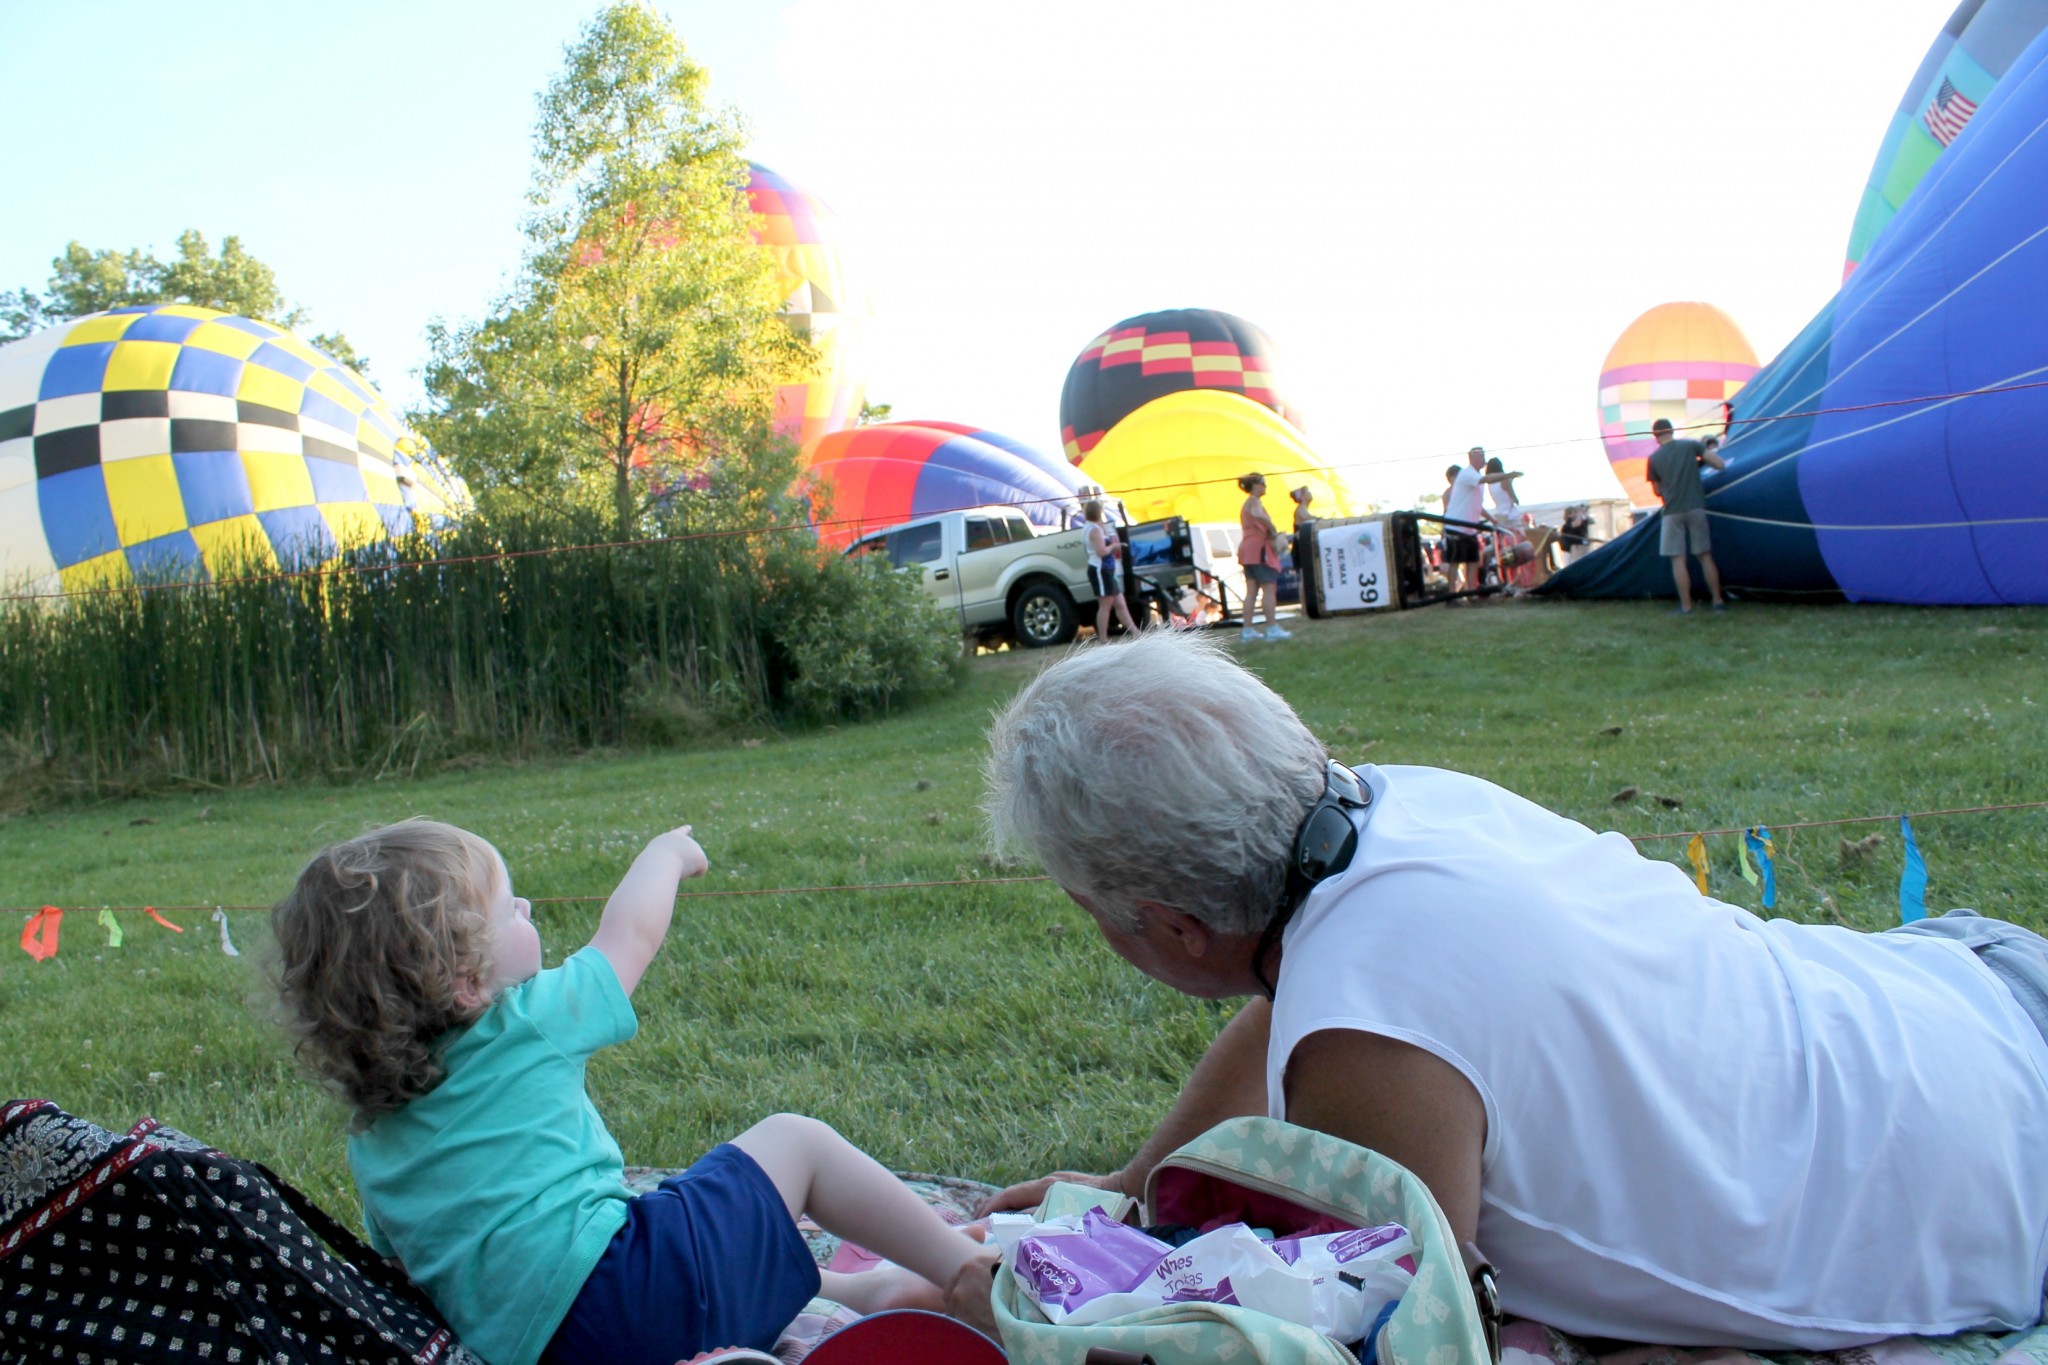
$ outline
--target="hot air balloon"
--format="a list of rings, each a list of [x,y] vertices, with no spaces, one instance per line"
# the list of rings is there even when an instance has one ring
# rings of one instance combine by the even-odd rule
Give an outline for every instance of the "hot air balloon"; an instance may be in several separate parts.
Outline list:
[[[247,567],[303,566],[380,539],[435,527],[470,508],[469,492],[361,377],[281,327],[196,306],[170,304],[112,310],[59,325],[0,348],[0,582],[41,592],[195,576]]]
[[[1077,505],[1078,479],[1049,473],[1041,455],[1029,459],[1012,452],[1015,442],[956,424],[885,423],[826,434],[810,451],[806,477],[829,494],[829,516],[819,523],[820,541],[832,546],[846,545],[860,536],[939,511],[986,505],[1013,505],[1041,530],[1062,529]]]
[[[2048,24],[2048,0],[1962,0],[1917,68],[1884,135],[1853,225],[1842,278],[1847,279],[1938,157],[1950,146],[2027,46]]]
[[[1276,385],[1272,343],[1260,329],[1243,319],[1212,309],[1180,309],[1145,314],[1123,320],[1093,339],[1071,365],[1062,390],[1060,413],[1063,446],[1068,460],[1082,464],[1096,445],[1119,421],[1154,399],[1189,390],[1236,393],[1266,406],[1299,427],[1298,416],[1287,407]]]
[[[1698,438],[1719,434],[1726,404],[1758,369],[1755,353],[1734,322],[1724,312],[1706,303],[1684,302],[1655,306],[1632,322],[1607,354],[1598,383],[1602,439],[1613,471],[1635,507],[1656,506],[1658,500],[1643,474],[1647,458],[1656,445],[1650,426],[1659,418],[1670,420],[1680,434]]]
[[[756,241],[774,255],[784,300],[783,315],[819,353],[818,373],[806,382],[783,385],[778,389],[776,425],[804,447],[825,434],[851,427],[859,416],[867,380],[865,335],[868,313],[867,298],[849,272],[836,244],[837,224],[829,208],[765,166],[752,164],[746,192],[757,216]]]
[[[1237,522],[1245,496],[1235,481],[1246,472],[1262,472],[1268,481],[1267,509],[1278,525],[1290,524],[1293,512],[1288,490],[1306,483],[1312,491],[1319,514],[1330,517],[1348,516],[1359,503],[1340,473],[1329,468],[1302,440],[1299,432],[1264,405],[1234,392],[1189,390],[1152,400],[1118,422],[1089,454],[1081,470],[1122,501],[1132,520],[1145,521],[1178,515],[1192,522]]]
[[[1737,397],[1724,470],[1703,480],[1714,551],[1724,583],[1738,591],[1922,604],[2048,603],[2048,478],[2039,454],[2048,400],[2048,377],[2048,156],[2048,34],[2030,44],[1926,176],[1833,300]],[[1551,579],[1553,591],[1578,596],[1650,596],[1672,592],[1669,571],[1657,553],[1656,516]]]
[[[1096,486],[1093,480],[1059,457],[1050,455],[1011,437],[969,425],[928,419],[914,419],[904,424],[931,428],[974,437],[1009,453],[1049,473],[1064,485],[1079,493]]]

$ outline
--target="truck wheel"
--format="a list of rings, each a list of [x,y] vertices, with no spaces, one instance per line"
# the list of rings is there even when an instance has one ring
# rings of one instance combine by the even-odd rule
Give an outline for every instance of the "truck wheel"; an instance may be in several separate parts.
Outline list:
[[[1013,632],[1018,642],[1028,648],[1039,648],[1066,644],[1074,638],[1077,626],[1074,605],[1066,591],[1056,583],[1039,581],[1025,585],[1013,604],[1010,616]]]

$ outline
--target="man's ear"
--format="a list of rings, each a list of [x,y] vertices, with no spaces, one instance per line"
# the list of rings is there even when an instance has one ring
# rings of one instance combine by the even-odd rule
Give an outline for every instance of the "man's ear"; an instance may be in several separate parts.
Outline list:
[[[1215,940],[1215,932],[1198,919],[1177,908],[1157,902],[1139,901],[1139,913],[1151,916],[1171,942],[1175,943],[1188,957],[1200,959],[1210,952]]]

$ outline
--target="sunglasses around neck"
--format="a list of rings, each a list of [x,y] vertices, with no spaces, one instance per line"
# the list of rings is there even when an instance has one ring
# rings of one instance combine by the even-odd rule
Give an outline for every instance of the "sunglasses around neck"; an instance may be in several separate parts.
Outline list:
[[[1282,899],[1256,946],[1252,963],[1254,975],[1268,1000],[1275,998],[1275,986],[1265,973],[1264,960],[1314,886],[1348,867],[1356,851],[1359,832],[1349,813],[1370,806],[1371,792],[1350,768],[1330,760],[1325,769],[1325,791],[1302,820],[1290,851]]]

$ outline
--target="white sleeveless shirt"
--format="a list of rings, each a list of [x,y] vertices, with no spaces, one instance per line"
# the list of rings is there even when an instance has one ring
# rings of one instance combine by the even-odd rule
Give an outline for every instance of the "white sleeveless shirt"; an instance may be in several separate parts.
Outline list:
[[[1351,867],[1315,889],[1285,933],[1266,1074],[1272,1115],[1284,1118],[1283,1072],[1293,1048],[1310,1033],[1343,1028],[1401,1039],[1446,1060],[1477,1087],[1486,1115],[1478,1246],[1499,1269],[1505,1309],[1573,1333],[1659,1343],[1835,1349],[1895,1335],[2020,1328],[2037,1320],[2048,1263],[2048,1045],[2001,981],[1957,942],[1769,920],[1702,896],[1676,865],[1642,858],[1621,834],[1597,834],[1481,779],[1428,767],[1360,768],[1374,795]]]

